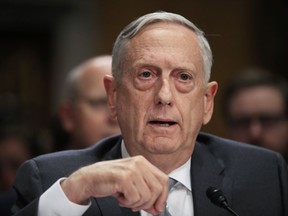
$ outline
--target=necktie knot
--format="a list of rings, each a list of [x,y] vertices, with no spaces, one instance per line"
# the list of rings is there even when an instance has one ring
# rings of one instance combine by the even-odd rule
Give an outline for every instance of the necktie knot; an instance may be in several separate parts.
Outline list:
[[[174,178],[169,177],[169,191],[176,185],[177,181],[178,180],[172,179]]]
[[[168,184],[169,191],[175,186],[178,181],[174,179],[169,177],[169,186]],[[160,216],[171,216],[171,215],[167,208],[167,203],[165,209],[161,214],[157,215]]]

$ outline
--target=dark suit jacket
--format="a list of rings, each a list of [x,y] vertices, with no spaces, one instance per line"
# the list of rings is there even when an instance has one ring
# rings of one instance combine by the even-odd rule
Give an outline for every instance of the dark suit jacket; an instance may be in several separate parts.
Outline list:
[[[227,216],[231,215],[227,211],[212,204],[206,197],[206,190],[210,185],[221,189],[224,193],[231,207],[241,216],[288,216],[288,187],[287,166],[282,157],[277,153],[267,150],[206,134],[199,134],[191,162],[191,171],[192,189],[194,210],[195,216]],[[19,196],[18,201],[13,210],[18,212],[16,215],[36,215],[39,196],[57,180],[61,177],[67,176],[79,168],[100,161],[121,158],[121,152],[120,145],[122,137],[116,136],[104,140],[87,149],[66,151],[49,154],[38,157],[28,161],[19,169],[14,186]],[[133,213],[128,209],[119,207],[116,200],[112,197],[105,197],[107,198],[93,199],[91,207],[86,211],[84,215],[108,216],[139,215],[139,212]]]

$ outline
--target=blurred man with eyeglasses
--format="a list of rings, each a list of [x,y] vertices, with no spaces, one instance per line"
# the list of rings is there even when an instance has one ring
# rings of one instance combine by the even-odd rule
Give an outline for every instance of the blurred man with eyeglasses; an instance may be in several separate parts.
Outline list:
[[[113,134],[119,133],[119,129],[117,120],[110,117],[107,107],[107,97],[103,82],[104,75],[112,75],[111,63],[112,65],[112,57],[109,55],[102,55],[87,60],[70,72],[67,76],[59,109],[59,118],[64,130],[69,134],[68,144],[61,148],[68,149],[77,149],[89,146],[95,143],[99,140]],[[57,149],[61,150],[63,149],[59,148]]]
[[[285,79],[277,75],[263,69],[257,68],[250,68],[236,75],[227,88],[224,97],[224,103],[223,111],[227,126],[228,137],[242,142],[254,144],[282,153],[288,163],[288,120],[287,116],[288,112],[288,85]]]

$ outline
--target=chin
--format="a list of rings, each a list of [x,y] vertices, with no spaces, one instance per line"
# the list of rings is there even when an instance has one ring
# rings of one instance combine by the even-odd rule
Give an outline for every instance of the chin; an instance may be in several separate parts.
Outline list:
[[[174,152],[178,145],[178,143],[177,141],[170,138],[164,137],[157,137],[153,139],[148,141],[145,145],[149,152],[154,153],[161,154]]]

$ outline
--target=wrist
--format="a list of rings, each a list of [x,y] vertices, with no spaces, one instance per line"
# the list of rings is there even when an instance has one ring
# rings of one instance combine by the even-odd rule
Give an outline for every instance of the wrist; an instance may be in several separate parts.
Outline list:
[[[80,175],[76,175],[72,174],[69,178],[65,179],[64,179],[60,182],[60,186],[61,186],[63,191],[68,199],[72,202],[79,205],[88,205],[90,202],[90,195],[87,195],[86,192],[85,185],[86,185],[83,181]]]

